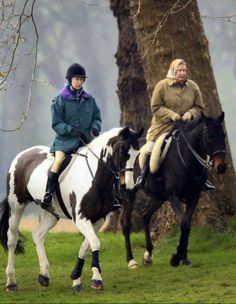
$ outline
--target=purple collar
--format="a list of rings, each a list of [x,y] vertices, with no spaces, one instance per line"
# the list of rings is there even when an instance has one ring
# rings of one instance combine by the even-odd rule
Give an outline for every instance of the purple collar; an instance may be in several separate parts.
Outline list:
[[[66,99],[75,99],[77,98],[76,93],[76,91],[72,90],[69,85],[67,85],[60,91],[59,95],[60,95]],[[82,91],[80,95],[79,95],[80,97],[89,98],[90,96],[89,94],[82,89]]]

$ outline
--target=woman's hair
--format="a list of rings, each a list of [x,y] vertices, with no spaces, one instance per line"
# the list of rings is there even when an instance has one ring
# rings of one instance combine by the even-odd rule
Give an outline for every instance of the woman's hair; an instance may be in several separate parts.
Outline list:
[[[167,78],[175,79],[176,78],[176,74],[178,67],[181,64],[185,64],[186,66],[186,62],[182,59],[176,59],[171,62],[171,63],[168,71],[166,77]]]

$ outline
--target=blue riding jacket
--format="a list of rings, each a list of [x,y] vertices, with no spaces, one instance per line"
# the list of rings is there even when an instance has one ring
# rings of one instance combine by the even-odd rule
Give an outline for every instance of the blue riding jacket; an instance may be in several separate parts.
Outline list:
[[[86,93],[83,89],[79,92],[75,91],[67,84],[62,90],[53,100],[51,108],[52,118],[52,127],[56,134],[54,141],[50,149],[50,152],[53,153],[56,151],[62,151],[65,153],[71,153],[76,150],[83,145],[81,141],[78,137],[72,136],[71,131],[73,127],[78,127],[85,135],[86,139],[86,143],[90,142],[93,138],[90,134],[92,128],[97,129],[100,133],[101,129],[101,125],[102,121],[99,107],[98,107],[94,98],[90,94]]]

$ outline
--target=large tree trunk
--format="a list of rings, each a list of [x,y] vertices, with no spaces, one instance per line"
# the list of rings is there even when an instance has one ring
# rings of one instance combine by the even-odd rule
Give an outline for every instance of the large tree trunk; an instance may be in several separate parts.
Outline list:
[[[181,58],[186,61],[190,72],[189,77],[197,82],[201,89],[207,114],[216,117],[222,110],[217,91],[208,48],[208,42],[205,36],[196,1],[146,0],[129,0],[110,0],[112,10],[118,21],[119,33],[119,43],[117,55],[117,63],[119,68],[118,91],[121,109],[121,125],[130,125],[136,129],[143,125],[146,131],[151,121],[150,97],[157,81],[165,77],[170,63],[174,58]],[[193,221],[197,224],[207,224],[223,229],[225,216],[236,214],[236,179],[229,145],[227,139],[227,158],[228,170],[224,175],[216,177],[215,173],[211,172],[210,177],[217,189],[214,193],[202,195]],[[165,231],[173,223],[174,219],[169,207],[165,205],[154,219],[153,229],[158,225],[159,233]],[[176,3],[182,4],[176,7]]]

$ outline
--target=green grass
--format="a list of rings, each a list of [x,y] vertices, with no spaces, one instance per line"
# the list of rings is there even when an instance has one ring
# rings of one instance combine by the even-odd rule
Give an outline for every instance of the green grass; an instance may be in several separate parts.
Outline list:
[[[228,229],[223,234],[208,228],[194,228],[191,234],[189,249],[189,257],[193,263],[192,267],[181,266],[174,268],[170,266],[169,261],[178,241],[178,231],[174,228],[165,239],[155,244],[153,265],[149,267],[144,267],[141,262],[144,251],[144,237],[142,233],[132,233],[132,241],[136,260],[139,264],[139,268],[135,270],[128,270],[126,262],[123,236],[119,233],[99,233],[101,244],[101,253],[100,258],[105,289],[101,291],[91,290],[90,285],[92,274],[90,267],[91,253],[87,258],[84,268],[82,279],[84,290],[79,294],[73,294],[71,290],[71,283],[70,274],[74,266],[82,239],[81,234],[69,233],[49,233],[46,242],[46,248],[50,266],[50,287],[46,288],[38,285],[37,278],[39,269],[37,257],[30,233],[22,232],[26,237],[26,255],[16,256],[16,270],[18,289],[17,293],[8,293],[4,291],[6,282],[5,271],[7,256],[1,247],[0,252],[0,303],[236,303],[236,221],[232,219],[228,222]]]

